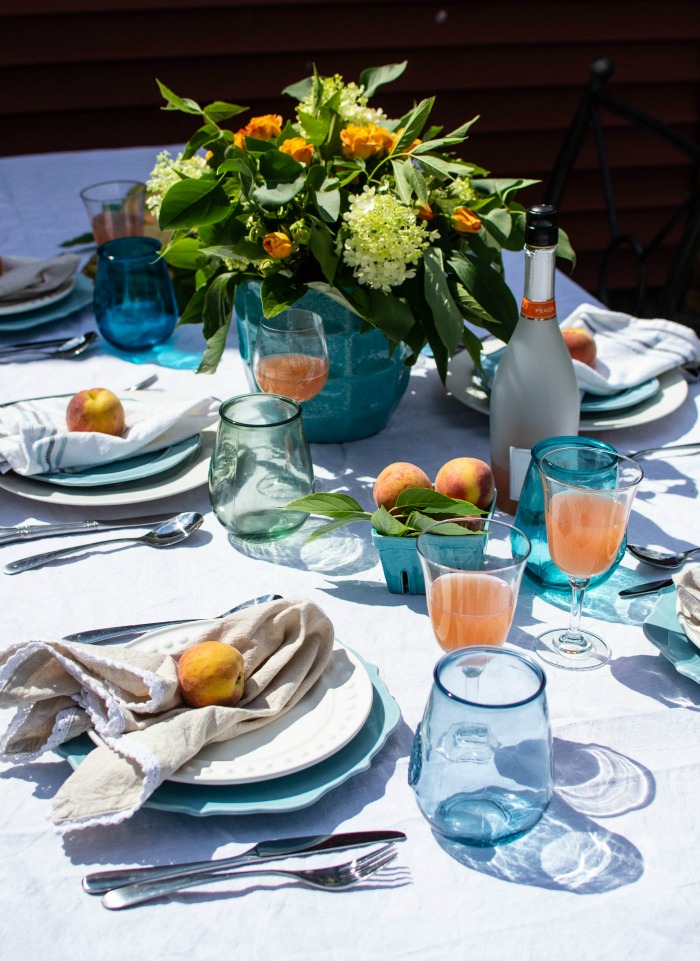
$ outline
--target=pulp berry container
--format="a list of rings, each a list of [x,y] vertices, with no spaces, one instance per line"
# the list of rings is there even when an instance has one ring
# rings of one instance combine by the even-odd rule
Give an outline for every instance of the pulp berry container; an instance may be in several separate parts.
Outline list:
[[[416,545],[417,537],[399,537],[382,535],[373,529],[372,534],[373,543],[379,553],[387,586],[391,593],[416,595],[425,594],[425,581]],[[486,516],[491,517],[495,508],[496,498],[495,493]],[[478,550],[478,539],[475,539],[474,548]],[[445,562],[449,567],[449,559]]]

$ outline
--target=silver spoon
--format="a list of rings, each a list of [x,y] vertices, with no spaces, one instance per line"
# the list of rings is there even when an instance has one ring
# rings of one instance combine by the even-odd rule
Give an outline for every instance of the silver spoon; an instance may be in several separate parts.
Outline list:
[[[56,550],[27,557],[6,565],[2,570],[7,574],[14,574],[45,565],[65,556],[87,550],[89,551],[96,546],[117,543],[141,543],[158,548],[169,547],[182,541],[199,528],[203,522],[202,514],[186,511],[160,524],[147,533],[138,537],[116,538]]]
[[[696,547],[677,553],[671,553],[663,552],[641,546],[627,544],[627,550],[637,559],[654,566],[669,569],[675,569],[681,567],[686,558],[699,551],[700,547]]]
[[[92,345],[98,336],[93,330],[84,334],[56,341],[26,343],[3,348],[1,353],[16,358],[24,354],[37,354],[48,357],[56,357],[62,359],[68,359],[79,355]]]

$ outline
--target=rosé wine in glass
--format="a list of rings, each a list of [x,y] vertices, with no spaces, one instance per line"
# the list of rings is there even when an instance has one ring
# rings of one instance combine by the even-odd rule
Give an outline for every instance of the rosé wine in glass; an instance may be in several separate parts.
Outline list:
[[[641,468],[632,459],[598,447],[581,445],[552,449],[542,456],[538,464],[544,492],[545,518],[549,551],[553,561],[568,577],[573,593],[568,627],[546,631],[536,639],[535,651],[547,664],[568,670],[592,670],[602,666],[610,660],[610,649],[602,638],[579,627],[584,595],[591,578],[604,572],[614,563],[623,540],[634,496],[643,476]]]
[[[417,548],[425,578],[427,605],[433,632],[438,643],[445,651],[476,645],[500,646],[504,644],[512,622],[523,571],[530,552],[530,541],[519,529],[508,523],[487,516],[479,517],[470,516],[440,521],[426,528],[417,538]]]
[[[289,397],[299,402],[308,400],[320,393],[327,380],[329,371],[329,354],[321,316],[311,311],[291,308],[269,319],[263,318],[259,325],[253,355],[253,370],[256,381],[261,391]]]

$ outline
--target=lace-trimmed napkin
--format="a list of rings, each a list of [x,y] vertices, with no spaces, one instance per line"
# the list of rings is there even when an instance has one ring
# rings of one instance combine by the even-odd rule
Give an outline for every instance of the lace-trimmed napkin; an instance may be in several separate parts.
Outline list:
[[[676,322],[663,319],[638,319],[626,314],[583,303],[561,323],[562,328],[581,327],[590,331],[596,339],[597,355],[594,369],[574,360],[579,387],[593,394],[609,395],[637,385],[683,364],[700,361],[700,340],[692,329]]]
[[[27,258],[15,258],[6,256],[2,257],[2,271],[0,271],[0,304],[19,302],[32,299],[56,290],[76,273],[80,264],[80,257],[72,254],[65,254],[43,261],[33,261],[27,262]]]
[[[66,410],[69,398],[54,398],[38,401],[26,401],[0,408],[0,474],[11,470],[26,476],[49,471],[86,468],[165,448],[195,435],[217,420],[220,401],[211,397],[197,400],[149,391],[147,397],[126,393],[120,397],[124,408],[127,428],[122,438],[96,432],[68,432],[66,424]]]
[[[676,603],[676,610],[679,621],[684,631],[696,647],[700,648],[700,564],[686,568],[681,572],[673,576],[677,594]]]
[[[0,760],[25,763],[92,727],[104,742],[92,751],[61,787],[53,801],[52,820],[59,833],[86,827],[119,823],[133,815],[159,784],[209,743],[227,740],[267,724],[297,703],[323,673],[332,653],[334,633],[331,622],[321,609],[308,600],[278,600],[244,610],[206,628],[194,626],[185,646],[207,640],[221,640],[240,649],[246,666],[244,698],[234,707],[188,708],[178,694],[176,655],[151,653],[127,648],[97,649],[89,645],[36,640],[15,645],[0,656],[0,707],[17,707],[17,713],[0,743]]]

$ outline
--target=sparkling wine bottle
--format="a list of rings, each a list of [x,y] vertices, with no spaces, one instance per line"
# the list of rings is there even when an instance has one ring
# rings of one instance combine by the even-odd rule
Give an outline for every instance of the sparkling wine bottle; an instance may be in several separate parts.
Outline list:
[[[530,460],[530,450],[537,441],[556,435],[577,435],[579,426],[580,398],[574,367],[558,325],[554,289],[556,248],[558,233],[556,208],[542,203],[527,209],[525,237],[525,279],[520,318],[498,364],[490,396],[490,425],[491,463],[497,490],[497,507],[511,514],[515,513],[522,485]]]

